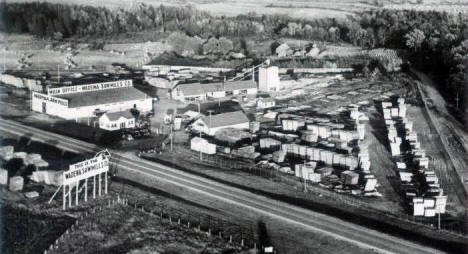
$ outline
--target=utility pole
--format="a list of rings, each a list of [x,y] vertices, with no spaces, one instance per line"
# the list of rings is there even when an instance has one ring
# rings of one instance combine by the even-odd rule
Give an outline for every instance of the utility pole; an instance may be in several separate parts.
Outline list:
[[[170,128],[170,148],[172,152],[173,150],[173,123],[171,123]]]
[[[3,57],[3,73],[7,72],[6,71],[6,64],[5,59],[6,61],[5,57],[6,51],[6,47],[3,49],[4,51],[3,55],[2,53]]]
[[[441,217],[440,212],[440,202],[437,206],[438,218],[438,230],[442,229],[441,228],[441,219],[440,215]]]
[[[202,155],[202,151],[200,148],[200,161],[204,160],[203,159]],[[200,138],[202,138],[202,133],[200,130],[199,136],[200,134]]]
[[[307,193],[307,181],[305,177],[304,176],[303,174],[302,176],[304,180],[304,193]],[[304,167],[306,167],[306,161],[304,158]],[[304,171],[303,169],[301,173],[305,172]]]
[[[60,65],[57,65],[57,71],[58,79],[58,83],[60,83]]]

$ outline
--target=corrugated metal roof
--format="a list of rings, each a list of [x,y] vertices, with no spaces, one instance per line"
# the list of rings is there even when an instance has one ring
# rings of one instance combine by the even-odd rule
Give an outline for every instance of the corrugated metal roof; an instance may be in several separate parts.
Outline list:
[[[56,97],[68,100],[68,107],[71,108],[89,106],[105,104],[121,102],[133,100],[139,100],[149,98],[146,94],[133,87],[127,87],[123,88],[119,88],[77,93],[56,95]]]
[[[203,122],[204,122],[211,128],[213,128],[225,126],[230,126],[244,123],[249,122],[249,120],[245,114],[241,111],[234,111],[236,112],[231,112],[218,114],[216,115],[212,115],[210,121],[210,116],[207,116],[203,117]]]
[[[177,88],[181,90],[184,96],[200,95],[212,92],[228,91],[241,90],[247,89],[256,88],[256,83],[250,79],[245,81],[234,81],[226,82],[208,83],[204,84],[200,83],[182,84],[178,84]]]

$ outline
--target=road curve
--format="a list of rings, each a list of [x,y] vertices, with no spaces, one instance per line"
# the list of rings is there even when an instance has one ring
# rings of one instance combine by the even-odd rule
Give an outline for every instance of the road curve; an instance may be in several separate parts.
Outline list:
[[[116,151],[110,151],[114,154],[118,154],[118,165],[119,169],[138,173],[153,178],[157,181],[168,183],[202,194],[208,198],[217,200],[248,209],[258,214],[269,216],[286,222],[354,244],[364,248],[384,253],[444,253],[439,250],[428,247],[355,224],[330,216],[301,208],[233,187],[160,164],[140,159],[138,157],[120,153]],[[47,143],[53,142],[56,147],[73,152],[81,153],[98,151],[102,149],[96,145],[24,125],[8,120],[1,119],[0,124],[0,130],[19,136],[25,136],[35,141]]]

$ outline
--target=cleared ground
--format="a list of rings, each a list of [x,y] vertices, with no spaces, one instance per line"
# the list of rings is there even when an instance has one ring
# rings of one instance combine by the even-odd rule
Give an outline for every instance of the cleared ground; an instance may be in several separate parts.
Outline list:
[[[51,41],[39,39],[32,36],[27,35],[7,34],[1,33],[0,36],[4,38],[0,47],[2,56],[1,60],[3,69],[3,61],[7,70],[17,70],[26,69],[30,72],[39,71],[47,71],[54,72],[61,71],[62,75],[72,70],[76,72],[113,71],[114,69],[111,64],[116,63],[134,67],[140,67],[151,60],[151,56],[158,55],[167,50],[171,50],[172,46],[163,42],[117,43],[111,43],[105,44],[103,50],[95,50],[91,48],[89,44],[84,43],[72,45],[66,42],[54,47]]]

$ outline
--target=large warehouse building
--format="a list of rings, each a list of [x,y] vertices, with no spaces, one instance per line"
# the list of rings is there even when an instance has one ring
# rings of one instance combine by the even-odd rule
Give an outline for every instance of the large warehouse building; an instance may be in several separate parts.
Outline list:
[[[36,92],[32,92],[32,110],[38,112],[60,117],[66,119],[74,119],[92,117],[98,112],[116,112],[123,111],[135,108],[141,112],[148,112],[152,110],[153,105],[152,98],[135,88],[134,89],[132,80],[118,80],[108,82],[71,86],[56,88],[49,88],[46,94]]]

